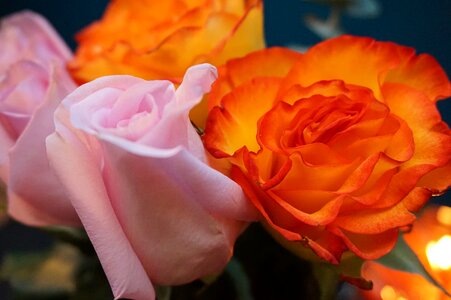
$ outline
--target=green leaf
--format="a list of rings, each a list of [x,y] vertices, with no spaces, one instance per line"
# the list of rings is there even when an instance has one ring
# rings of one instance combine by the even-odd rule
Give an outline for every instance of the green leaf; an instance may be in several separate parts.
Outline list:
[[[377,260],[377,262],[389,268],[420,275],[441,290],[447,295],[451,297],[451,294],[439,283],[430,275],[421,262],[417,256],[413,251],[407,244],[401,234],[400,234],[395,248],[388,254]]]

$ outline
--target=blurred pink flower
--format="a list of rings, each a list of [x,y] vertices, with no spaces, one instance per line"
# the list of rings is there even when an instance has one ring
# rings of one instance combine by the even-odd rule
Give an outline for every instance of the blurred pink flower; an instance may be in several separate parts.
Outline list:
[[[53,224],[76,225],[79,221],[73,208],[65,198],[56,178],[49,168],[45,151],[45,138],[54,131],[53,113],[60,100],[76,87],[66,70],[65,65],[72,55],[69,49],[48,22],[41,16],[31,12],[25,11],[8,16],[1,21],[0,41],[2,48],[0,52],[0,178],[8,187],[8,212],[13,218],[30,225],[48,225]]]

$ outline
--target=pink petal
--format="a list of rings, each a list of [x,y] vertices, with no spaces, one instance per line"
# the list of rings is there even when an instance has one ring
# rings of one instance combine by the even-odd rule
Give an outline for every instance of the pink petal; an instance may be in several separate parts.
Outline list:
[[[116,298],[127,298],[141,300],[155,298],[154,290],[150,281],[121,226],[111,205],[108,192],[105,188],[102,176],[98,154],[95,145],[87,143],[88,137],[67,127],[68,123],[68,113],[61,108],[57,112],[57,126],[58,132],[51,135],[47,140],[47,149],[50,162],[62,184],[67,189],[69,197],[77,212],[96,250]]]
[[[64,191],[49,166],[46,157],[45,138],[54,131],[53,113],[63,97],[76,87],[65,71],[59,66],[54,66],[51,83],[45,101],[38,107],[24,131],[10,151],[10,173],[8,185],[8,210],[10,215],[25,224],[38,226],[49,225],[63,225],[78,226],[80,222],[71,204],[65,195]]]
[[[166,106],[161,120],[153,129],[140,139],[140,143],[150,145],[159,148],[171,148],[177,145],[182,145],[189,148],[191,145],[187,144],[182,141],[188,141],[186,137],[192,134],[193,129],[188,116],[188,112],[197,104],[201,101],[205,93],[209,92],[212,84],[218,75],[215,67],[209,64],[201,64],[188,68],[181,84],[176,91],[176,101],[173,101]],[[193,147],[198,148],[202,141],[198,140]]]
[[[8,16],[2,20],[2,28],[0,32],[0,39],[5,47],[0,54],[0,72],[4,72],[5,68],[8,68],[10,64],[14,63],[20,60],[31,60],[39,63],[46,67],[54,60],[61,62],[65,62],[71,59],[72,55],[71,51],[58,34],[48,22],[48,21],[38,14],[30,11],[23,11]]]
[[[113,207],[125,233],[148,274],[158,284],[177,284],[186,283],[203,276],[220,271],[230,258],[234,241],[245,225],[241,222],[227,219],[219,214],[214,214],[205,209],[197,200],[202,199],[211,199],[217,197],[221,189],[216,186],[209,186],[208,180],[203,182],[208,188],[197,187],[189,178],[202,176],[197,168],[186,174],[181,168],[190,169],[184,166],[190,160],[197,160],[184,150],[169,158],[158,158],[138,156],[107,142],[102,142],[102,148],[105,154],[105,169],[103,175]],[[208,165],[203,165],[203,169],[208,169]]]

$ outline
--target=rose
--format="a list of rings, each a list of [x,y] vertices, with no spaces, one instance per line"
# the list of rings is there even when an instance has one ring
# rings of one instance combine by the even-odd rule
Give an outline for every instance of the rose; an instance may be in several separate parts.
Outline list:
[[[219,69],[219,75],[208,98],[210,110],[203,143],[215,158],[229,162],[229,167],[225,172],[240,184],[260,214],[265,225],[283,245],[301,254],[304,244],[320,257],[332,263],[338,263],[343,252],[348,250],[365,259],[375,259],[389,252],[396,242],[399,229],[411,224],[416,217],[411,213],[422,207],[432,194],[444,191],[450,184],[450,132],[437,111],[434,101],[451,95],[450,83],[438,63],[429,55],[415,55],[413,49],[386,42],[378,42],[368,38],[342,36],[316,45],[304,54],[295,55],[292,51],[281,49],[269,49],[253,53],[243,58],[230,61]]]
[[[169,81],[147,81],[131,76],[119,75],[100,78],[82,86],[66,97],[55,114],[56,132],[48,138],[47,145],[49,159],[78,214],[95,248],[106,273],[115,296],[136,299],[151,299],[154,295],[151,282],[164,285],[185,283],[204,275],[220,270],[231,256],[233,243],[247,221],[255,218],[255,212],[238,185],[228,178],[207,165],[202,142],[190,123],[187,113],[210,88],[210,84],[216,78],[216,69],[210,65],[205,64],[189,68],[177,92]]]
[[[233,57],[237,57],[264,47],[261,0],[234,0],[230,1],[210,0],[198,1],[194,3],[187,1],[164,1],[150,0],[142,1],[114,0],[109,4],[102,19],[83,30],[77,37],[79,44],[75,59],[70,66],[74,77],[81,82],[86,82],[103,75],[124,74],[150,79],[168,79],[179,84],[186,69],[193,64],[205,62],[220,64]]]
[[[433,279],[449,292],[451,292],[451,280],[449,252],[451,240],[451,208],[446,206],[429,206],[420,215],[411,232],[403,235],[407,243],[418,257],[425,269]],[[370,291],[359,291],[363,299],[398,299],[402,297],[406,299],[450,299],[447,295],[420,275],[391,269],[375,262],[370,261],[365,263],[362,269],[362,275],[366,278],[371,279],[373,283],[373,289]]]
[[[63,66],[71,56],[71,52],[48,22],[40,16],[31,12],[20,12],[4,18],[1,23],[0,34],[1,49],[0,54],[0,178],[8,187],[8,213],[18,220],[31,225],[63,224],[70,225],[80,224],[71,204],[64,200],[64,195],[55,177],[50,170],[46,158],[45,137],[53,131],[53,113],[60,100],[76,87]]]

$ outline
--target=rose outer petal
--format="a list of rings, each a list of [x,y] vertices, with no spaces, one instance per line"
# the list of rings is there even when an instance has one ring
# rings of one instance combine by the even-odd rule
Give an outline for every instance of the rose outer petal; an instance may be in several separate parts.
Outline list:
[[[384,83],[399,83],[415,89],[425,94],[430,100],[435,101],[446,98],[451,96],[451,84],[447,77],[446,73],[436,60],[436,59],[427,54],[422,54],[417,56],[413,56],[409,58],[405,58],[405,62],[395,69],[390,71],[384,81]]]
[[[9,42],[13,45],[19,44],[18,49],[11,49],[15,53],[10,53],[10,51],[3,51],[0,55],[0,72],[4,72],[6,67],[13,63],[15,63],[19,60],[31,60],[41,64],[46,67],[50,65],[54,59],[62,63],[72,58],[72,54],[69,48],[51,25],[40,15],[30,11],[23,11],[11,15],[2,20],[2,31],[11,29],[17,32]],[[8,46],[8,38],[7,35],[4,41],[6,46]],[[13,56],[11,57],[1,57],[6,54]],[[26,45],[27,48],[23,49],[20,45]],[[19,55],[19,57],[14,56]]]
[[[222,107],[216,107],[211,111],[210,116],[207,122],[206,132],[203,139],[207,149],[215,156],[229,155],[232,156],[236,151],[245,146],[251,151],[257,152],[260,148],[257,142],[257,124],[262,114],[271,108],[280,85],[280,81],[276,78],[259,78],[238,87],[231,93],[222,99]]]
[[[233,244],[244,223],[223,218],[223,211],[216,210],[210,213],[206,208],[215,208],[221,206],[230,211],[228,205],[232,203],[234,195],[223,194],[226,198],[217,200],[217,205],[204,206],[207,200],[218,196],[223,186],[220,181],[209,182],[207,175],[209,166],[196,163],[197,159],[192,157],[189,153],[182,151],[172,157],[163,159],[132,155],[128,151],[104,142],[105,160],[104,180],[116,215],[133,248],[150,277],[158,284],[179,284],[188,282],[205,275],[220,271],[231,256]],[[246,201],[244,197],[234,200],[238,205],[237,200]],[[200,202],[199,198],[206,199]]]
[[[103,184],[103,180],[97,160],[74,132],[60,123],[58,133],[52,134],[47,140],[47,151],[50,162],[57,176],[68,192],[70,199],[82,222],[97,252],[109,281],[115,298],[146,299],[153,299],[155,295],[154,289],[147,275],[127,238],[110,202],[108,193]]]
[[[11,168],[8,185],[8,213],[16,219],[26,224],[35,226],[58,225],[79,226],[80,222],[77,215],[60,184],[50,168],[46,156],[45,139],[54,129],[53,114],[61,99],[76,87],[61,66],[55,64],[52,72],[50,84],[45,101],[37,108],[24,131],[10,151],[10,164]]]
[[[218,68],[219,79],[213,84],[211,92],[208,97],[208,112],[215,106],[219,105],[222,98],[234,88],[251,80],[258,77],[285,77],[295,62],[303,55],[295,51],[284,48],[273,47],[259,51],[253,52],[243,57],[229,60],[223,65]]]
[[[282,91],[285,91],[293,85],[299,84],[305,87],[319,81],[328,80],[342,80],[346,83],[366,87],[373,91],[374,95],[378,100],[382,100],[380,89],[380,81],[388,71],[398,66],[400,62],[399,55],[392,55],[399,52],[411,56],[411,49],[406,47],[401,47],[392,43],[382,42],[378,42],[370,38],[365,38],[349,36],[346,35],[328,40],[310,48],[296,64],[285,79],[283,84]],[[358,66],[358,72],[349,66]]]

